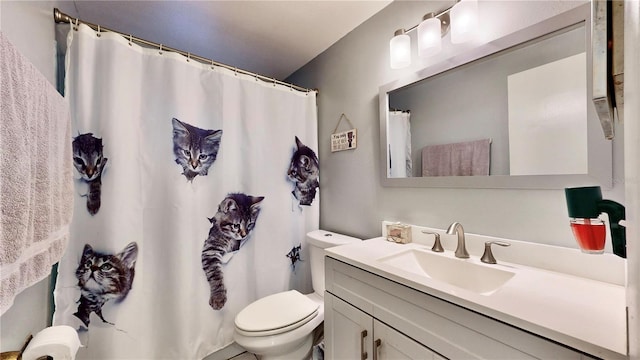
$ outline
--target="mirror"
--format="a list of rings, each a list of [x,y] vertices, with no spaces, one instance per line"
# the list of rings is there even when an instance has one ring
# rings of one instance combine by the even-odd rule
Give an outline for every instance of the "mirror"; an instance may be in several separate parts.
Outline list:
[[[429,67],[408,78],[393,82],[380,88],[380,112],[382,180],[384,186],[551,189],[593,184],[608,188],[612,186],[612,145],[603,135],[590,95],[591,75],[589,5],[587,4]]]

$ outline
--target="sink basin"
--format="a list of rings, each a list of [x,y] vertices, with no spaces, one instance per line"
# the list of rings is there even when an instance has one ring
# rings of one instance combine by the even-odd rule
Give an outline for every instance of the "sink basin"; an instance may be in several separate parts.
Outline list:
[[[513,277],[515,273],[510,271],[496,268],[491,265],[487,265],[475,263],[465,260],[449,257],[441,254],[437,254],[427,251],[415,249],[411,249],[392,255],[376,259],[380,262],[405,271],[420,275],[480,294],[489,295],[497,290]]]

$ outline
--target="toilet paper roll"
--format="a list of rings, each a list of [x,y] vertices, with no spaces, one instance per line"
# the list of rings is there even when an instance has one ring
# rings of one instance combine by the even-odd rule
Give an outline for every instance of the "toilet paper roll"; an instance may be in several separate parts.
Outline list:
[[[62,325],[49,327],[44,329],[35,335],[21,356],[23,360],[35,360],[44,356],[51,356],[55,360],[74,360],[77,352],[81,345],[76,330],[70,326]]]

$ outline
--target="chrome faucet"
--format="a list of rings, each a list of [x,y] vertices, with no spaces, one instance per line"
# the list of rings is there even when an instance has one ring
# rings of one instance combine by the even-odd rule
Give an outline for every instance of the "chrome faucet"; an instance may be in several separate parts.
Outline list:
[[[469,255],[466,249],[464,233],[464,230],[461,224],[457,222],[453,222],[449,227],[446,232],[448,235],[452,235],[457,234],[458,241],[456,250],[455,251],[455,256],[459,258],[469,258]]]

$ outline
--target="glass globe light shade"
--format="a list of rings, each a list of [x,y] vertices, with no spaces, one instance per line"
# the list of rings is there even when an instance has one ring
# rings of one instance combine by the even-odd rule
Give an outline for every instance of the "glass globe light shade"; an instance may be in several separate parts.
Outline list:
[[[411,43],[409,35],[405,34],[404,35],[404,31],[398,31],[394,37],[390,41],[390,65],[392,69],[398,69],[406,67],[411,64]]]
[[[450,12],[451,22],[451,42],[455,44],[466,42],[474,38],[478,25],[478,5],[477,0],[463,0],[454,5]]]
[[[420,57],[428,57],[437,54],[441,49],[441,20],[435,17],[430,17],[421,22],[417,29],[418,41],[418,53]]]

